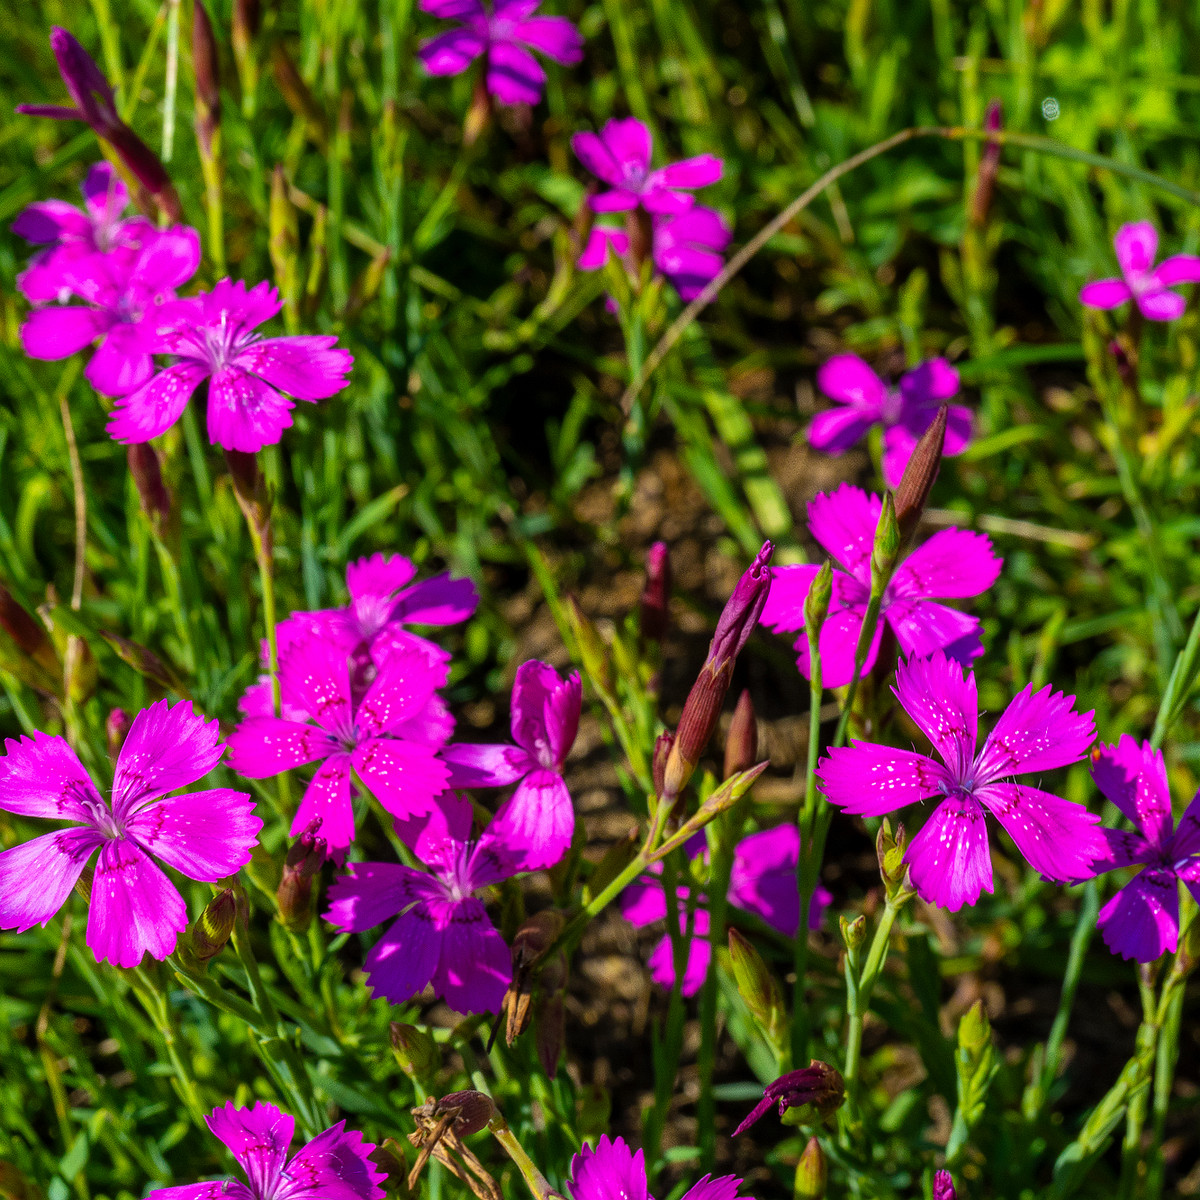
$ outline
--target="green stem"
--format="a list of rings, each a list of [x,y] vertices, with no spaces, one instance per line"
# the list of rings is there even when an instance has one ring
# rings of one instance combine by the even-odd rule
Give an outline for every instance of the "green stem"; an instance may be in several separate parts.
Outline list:
[[[153,981],[144,967],[139,965],[130,972],[133,988],[160,1035],[173,1071],[172,1081],[191,1118],[198,1128],[206,1130],[204,1105],[200,1098],[196,1083],[188,1067],[180,1056],[167,996]]]
[[[550,1200],[560,1195],[553,1189],[513,1134],[502,1115],[497,1111],[488,1123],[489,1130],[517,1167],[535,1200]]]

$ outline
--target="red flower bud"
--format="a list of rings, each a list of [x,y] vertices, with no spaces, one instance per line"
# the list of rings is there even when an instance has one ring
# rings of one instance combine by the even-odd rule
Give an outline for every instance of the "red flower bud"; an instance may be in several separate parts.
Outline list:
[[[938,410],[933,422],[921,437],[914,449],[894,494],[895,516],[902,546],[906,545],[915,533],[923,514],[942,459],[947,421],[947,409],[943,404]]]
[[[646,575],[640,603],[640,634],[643,642],[661,642],[666,630],[668,619],[668,605],[671,586],[671,567],[669,549],[666,543],[659,541],[650,546],[646,556]]]
[[[731,721],[725,744],[724,775],[726,779],[753,766],[757,762],[758,739],[757,719],[749,691],[744,689],[740,696]]]

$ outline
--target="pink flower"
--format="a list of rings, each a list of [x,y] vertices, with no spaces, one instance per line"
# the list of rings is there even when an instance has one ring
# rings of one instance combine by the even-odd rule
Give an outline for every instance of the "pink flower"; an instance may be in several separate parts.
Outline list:
[[[612,1139],[603,1134],[593,1149],[585,1144],[572,1160],[568,1185],[572,1200],[654,1200],[649,1193],[643,1151],[632,1152],[622,1137]],[[713,1177],[706,1175],[682,1195],[682,1200],[736,1200],[744,1181],[734,1176]]]
[[[479,0],[421,0],[420,9],[438,18],[461,22],[460,27],[440,34],[421,45],[417,52],[429,74],[442,76],[463,73],[478,56],[486,56],[486,89],[504,104],[537,104],[547,76],[527,46],[566,66],[580,62],[583,55],[583,40],[575,26],[564,17],[534,16],[541,0],[495,0],[490,10]]]
[[[352,688],[351,661],[343,649],[316,635],[294,641],[281,655],[279,670],[282,716],[254,715],[243,721],[229,738],[229,766],[250,778],[264,778],[312,762],[320,763],[294,816],[290,836],[297,836],[317,817],[331,854],[340,859],[356,835],[349,780],[353,769],[387,811],[402,817],[429,812],[447,782],[449,773],[429,740],[429,709],[446,678],[447,668],[417,644],[394,654],[363,691]]]
[[[1167,289],[1178,284],[1200,282],[1200,258],[1189,255],[1178,255],[1167,258],[1155,268],[1154,263],[1159,235],[1150,221],[1122,225],[1114,237],[1114,249],[1124,279],[1104,279],[1087,284],[1080,290],[1079,299],[1083,305],[1096,309],[1112,309],[1132,299],[1144,317],[1151,320],[1165,321],[1177,319],[1185,312],[1185,298]]]
[[[144,242],[156,235],[152,223],[143,217],[122,218],[129,201],[127,188],[108,162],[99,162],[90,169],[81,187],[84,200],[84,210],[59,200],[38,201],[27,206],[12,224],[12,231],[32,244],[42,247],[17,279],[17,286],[31,302],[65,300],[71,289],[62,277],[62,267],[80,259],[119,251],[134,252],[140,250]]]
[[[874,666],[885,622],[892,629],[905,655],[924,657],[941,650],[965,665],[983,652],[978,619],[939,602],[979,595],[994,583],[1003,564],[986,536],[965,530],[949,529],[938,532],[899,564],[883,596],[880,623],[863,669],[864,674]],[[817,495],[809,504],[809,531],[843,570],[834,569],[832,600],[820,637],[823,682],[830,687],[847,685],[853,677],[857,644],[869,599],[871,551],[882,500],[844,483],[831,493]],[[781,634],[805,629],[804,603],[818,567],[812,564],[774,568],[774,582],[760,621]],[[795,642],[799,669],[806,678],[810,674],[808,639],[803,633]]]
[[[162,961],[174,950],[177,935],[189,920],[182,896],[152,859],[159,860],[192,879],[213,883],[237,872],[247,861],[262,825],[247,794],[222,788],[171,796],[166,794],[198,781],[211,771],[222,755],[217,722],[204,719],[187,701],[169,707],[165,699],[136,714],[118,757],[110,800],[104,799],[64,739],[44,734],[5,743],[6,756],[0,762],[0,808],[18,815],[71,821],[74,827],[48,833],[0,854],[0,927],[21,931],[46,922],[60,909],[95,851],[100,850],[92,886],[86,940],[98,961],[107,960],[120,967],[135,967],[146,952]]]
[[[51,304],[33,309],[19,331],[28,356],[48,360],[64,359],[102,338],[84,373],[96,390],[115,397],[141,387],[153,375],[153,364],[148,351],[153,329],[166,304],[175,301],[175,289],[188,281],[198,269],[201,245],[195,229],[177,226],[157,234],[152,230],[144,236],[140,251],[126,246],[103,254],[80,254],[58,261],[54,272],[60,289],[85,301],[85,306]]]
[[[572,137],[572,147],[583,165],[612,189],[589,197],[589,203],[594,212],[625,212],[641,207],[653,214],[679,214],[691,208],[696,200],[684,191],[716,183],[722,176],[723,162],[712,155],[696,156],[655,170],[651,170],[652,136],[647,126],[635,118],[608,120],[600,133],[580,132]]]
[[[550,665],[533,660],[519,666],[512,691],[511,728],[515,745],[455,743],[445,747],[442,757],[450,769],[450,788],[498,787],[519,784],[513,794],[500,806],[492,825],[493,833],[502,833],[524,871],[549,867],[559,860],[571,843],[575,822],[574,807],[561,773],[577,733],[581,710],[582,688],[580,676],[575,671],[564,682]]]
[[[1195,897],[1200,900],[1200,792],[1192,799],[1176,830],[1163,756],[1147,742],[1140,745],[1127,734],[1114,745],[1101,747],[1093,753],[1093,778],[1102,792],[1136,827],[1135,831],[1103,829],[1107,850],[1092,865],[1099,872],[1136,865],[1144,868],[1109,900],[1100,912],[1097,924],[1109,949],[1126,958],[1148,963],[1177,948],[1179,923],[1178,880],[1182,880]]]
[[[1106,844],[1095,826],[1099,818],[1079,805],[1009,778],[1014,775],[1045,772],[1080,760],[1095,735],[1092,713],[1078,714],[1071,708],[1075,698],[1028,686],[1011,701],[977,754],[977,698],[975,678],[939,652],[928,659],[911,658],[899,666],[893,690],[905,711],[931,742],[942,761],[923,754],[865,742],[830,750],[817,767],[826,797],[849,813],[877,817],[934,796],[944,796],[904,854],[913,884],[926,902],[955,911],[993,889],[985,813],[990,810],[1034,869],[1050,880],[1069,883],[1091,875],[1091,863],[1103,853]]]
[[[943,1169],[935,1172],[933,1183],[933,1200],[957,1200],[957,1193],[950,1172]]]
[[[383,1200],[386,1191],[379,1185],[388,1177],[376,1169],[369,1156],[375,1145],[364,1142],[360,1132],[345,1130],[345,1121],[338,1122],[299,1149],[289,1160],[288,1153],[294,1134],[294,1119],[267,1102],[259,1101],[251,1108],[237,1108],[231,1102],[213,1111],[206,1119],[209,1129],[229,1150],[246,1174],[247,1185],[238,1180],[217,1180],[155,1190],[149,1194],[160,1200]]]
[[[761,917],[768,925],[789,937],[797,936],[799,907],[797,866],[800,844],[799,830],[793,825],[785,824],[749,835],[736,845],[728,895],[728,903]],[[623,916],[638,928],[667,918],[666,894],[658,878],[644,877],[626,888],[619,899]],[[705,896],[699,895],[680,993],[689,997],[699,990],[707,976],[712,955],[708,939],[710,926]],[[653,949],[647,964],[653,980],[664,988],[672,988],[675,979],[674,960],[670,936],[665,936]],[[834,897],[819,885],[810,902],[808,928],[819,929],[825,910]],[[686,845],[690,857],[705,852],[706,840],[701,832]],[[688,890],[679,888],[681,929],[685,929]]]
[[[424,819],[396,822],[397,832],[429,871],[423,872],[395,863],[355,863],[331,886],[327,920],[344,931],[363,932],[396,917],[367,955],[364,965],[373,991],[396,1005],[407,1002],[430,985],[457,1013],[497,1012],[511,979],[511,955],[508,947],[489,919],[483,902],[476,893],[520,871],[507,838],[492,825],[479,839],[472,839],[472,805],[467,799],[447,794]]]
[[[277,291],[264,281],[248,291],[243,282],[220,281],[211,292],[163,306],[157,315],[156,329],[147,346],[154,352],[174,355],[178,360],[118,402],[107,429],[112,437],[122,443],[142,443],[162,434],[178,420],[198,383],[209,379],[207,420],[210,442],[230,450],[253,452],[279,441],[284,430],[290,426],[293,401],[281,393],[306,401],[328,398],[345,387],[353,358],[347,351],[335,348],[335,336],[298,336],[267,338],[251,331],[280,312],[282,305]]]
[[[845,354],[832,357],[818,370],[817,387],[840,405],[817,415],[808,429],[810,445],[834,456],[844,453],[875,425],[883,426],[883,476],[887,487],[896,488],[917,442],[931,425],[939,407],[959,392],[959,373],[943,358],[929,359],[901,376],[898,388],[889,388],[868,364],[856,355]],[[944,456],[957,456],[968,446],[972,436],[972,418],[969,408],[948,404]]]

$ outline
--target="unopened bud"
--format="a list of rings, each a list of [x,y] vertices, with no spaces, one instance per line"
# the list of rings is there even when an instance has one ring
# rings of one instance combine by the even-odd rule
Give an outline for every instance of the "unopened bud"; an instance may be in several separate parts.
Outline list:
[[[969,219],[971,224],[977,228],[986,222],[992,199],[1001,153],[1000,143],[994,139],[988,139],[979,164],[975,187],[971,199]],[[990,133],[998,133],[1002,125],[1002,114],[1001,101],[994,99],[989,103],[983,128]]]
[[[386,1178],[389,1193],[394,1193],[398,1188],[402,1195],[407,1193],[405,1182],[408,1167],[403,1149],[393,1138],[387,1138],[372,1150],[369,1156],[372,1163]]]
[[[724,764],[724,778],[728,778],[742,771],[748,770],[757,761],[758,741],[758,725],[753,703],[748,690],[744,689],[740,696],[730,723],[726,741]]]
[[[888,898],[895,905],[904,903],[916,893],[908,881],[908,869],[905,857],[907,838],[903,824],[898,824],[894,836],[889,821],[886,816],[882,821],[876,839],[877,861]]]
[[[866,916],[860,915],[849,921],[844,915],[839,918],[840,931],[844,942],[848,950],[855,951],[860,947],[865,939],[866,929]]]
[[[285,102],[294,115],[304,121],[307,133],[321,150],[325,151],[328,141],[328,132],[324,114],[290,56],[282,40],[276,39],[271,46],[271,63],[277,85]]]
[[[900,546],[899,532],[894,503],[891,493],[886,493],[884,499],[874,536],[871,563],[871,582],[872,590],[882,590],[890,579],[897,562]]]
[[[652,775],[656,796],[661,798],[664,793],[666,767],[674,741],[674,734],[669,731],[664,731],[656,740],[653,751],[652,762]]]
[[[512,956],[515,970],[527,968],[542,958],[554,943],[565,923],[562,913],[554,909],[546,909],[534,914],[526,919],[518,929],[512,940]]]
[[[669,549],[665,541],[654,542],[647,552],[645,582],[641,596],[639,612],[639,631],[643,643],[656,643],[662,640],[666,631],[669,614],[668,610],[672,575]]]
[[[294,932],[301,932],[308,928],[312,917],[312,880],[322,867],[327,857],[326,840],[318,835],[322,822],[321,818],[314,818],[289,848],[276,894],[279,918],[283,925]]]
[[[804,603],[805,627],[813,638],[818,637],[829,610],[832,594],[832,565],[827,559],[813,579]]]
[[[158,452],[151,442],[130,444],[127,449],[127,461],[129,470],[140,498],[142,510],[149,519],[156,533],[161,534],[171,514],[171,497],[170,492],[163,480]]]
[[[824,1200],[828,1175],[828,1162],[816,1136],[812,1136],[809,1141],[797,1165],[794,1180],[793,1194],[796,1200]]]
[[[538,1007],[536,1018],[536,1049],[539,1062],[548,1078],[554,1080],[565,1039],[565,1010],[563,994],[560,990],[544,997]]]
[[[230,33],[233,50],[243,94],[243,110],[246,116],[253,116],[255,105],[254,101],[258,77],[258,63],[255,45],[261,21],[260,0],[234,0]]]
[[[256,454],[226,449],[224,453],[237,502],[254,537],[261,538],[269,551],[271,540],[270,510],[271,504],[265,479],[258,467]]]
[[[440,1066],[440,1056],[434,1039],[426,1032],[412,1025],[393,1021],[389,1026],[389,1038],[392,1050],[398,1064],[409,1077],[419,1081],[429,1081]]]
[[[44,625],[27,611],[4,586],[0,584],[0,666],[28,685],[45,694],[63,696],[63,668],[54,645]]]
[[[482,75],[477,75],[471,102],[464,120],[462,140],[464,147],[470,148],[488,128],[492,121],[494,108],[491,93]]]
[[[200,963],[206,963],[227,944],[235,928],[239,904],[244,905],[245,901],[240,888],[226,888],[212,899],[192,925],[190,931],[191,952]]]
[[[131,719],[125,711],[118,707],[111,710],[106,719],[105,726],[107,751],[111,761],[115,765],[131,725]]]
[[[188,692],[176,674],[157,654],[136,642],[106,630],[100,629],[99,633],[119,657],[136,671],[162,688],[186,697]]]
[[[732,970],[737,989],[750,1012],[773,1040],[779,1031],[783,1010],[781,993],[777,982],[756,948],[738,930],[730,928],[728,932],[728,943]]]
[[[611,694],[613,683],[613,674],[608,651],[595,625],[579,606],[574,596],[568,596],[566,610],[572,635],[578,649],[580,661],[585,675],[597,690]]]
[[[969,1060],[977,1059],[991,1043],[991,1034],[990,1023],[981,1000],[976,1000],[964,1014],[960,1020],[957,1037],[960,1054]]]
[[[196,130],[204,153],[210,153],[214,134],[219,127],[221,114],[219,60],[217,45],[212,25],[202,0],[193,0],[192,53],[196,107]]]
[[[957,1193],[950,1172],[942,1169],[935,1172],[933,1183],[933,1200],[957,1200]]]
[[[944,404],[939,407],[932,423],[918,441],[908,462],[894,495],[894,514],[899,536],[899,545],[907,545],[917,530],[938,472],[943,454],[948,411]]]

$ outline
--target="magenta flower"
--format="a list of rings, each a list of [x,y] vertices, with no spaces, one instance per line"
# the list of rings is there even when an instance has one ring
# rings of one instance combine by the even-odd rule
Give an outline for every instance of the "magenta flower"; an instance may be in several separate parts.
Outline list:
[[[959,392],[959,373],[942,357],[928,360],[902,375],[897,388],[889,388],[868,364],[856,355],[844,354],[831,357],[817,372],[817,387],[840,406],[818,414],[809,427],[808,438],[812,447],[836,456],[843,453],[864,436],[873,425],[883,426],[883,476],[887,487],[896,488],[917,442],[931,425],[939,407]],[[948,404],[944,456],[958,456],[968,445],[972,436],[972,416],[968,407]]]
[[[1150,222],[1123,224],[1114,237],[1114,248],[1123,278],[1094,281],[1081,288],[1079,299],[1083,305],[1096,309],[1112,309],[1132,299],[1144,317],[1151,320],[1166,321],[1180,318],[1186,309],[1186,299],[1168,289],[1177,284],[1200,282],[1200,257],[1185,255],[1170,256],[1155,268],[1154,264],[1159,234]]]
[[[511,728],[515,745],[458,743],[445,746],[442,756],[450,769],[450,788],[503,787],[517,782],[516,791],[501,805],[493,821],[492,832],[503,834],[524,871],[551,866],[560,859],[571,843],[575,823],[574,806],[561,773],[577,733],[581,710],[582,688],[580,676],[574,671],[564,682],[550,665],[533,660],[518,667],[512,693]]]
[[[572,148],[584,166],[612,189],[590,196],[589,203],[594,212],[626,212],[641,207],[652,214],[679,214],[691,208],[696,199],[685,191],[714,184],[722,177],[723,161],[711,155],[696,156],[655,170],[651,170],[652,136],[646,124],[632,118],[607,120],[600,133],[580,132],[572,137]]]
[[[477,57],[486,56],[485,80],[488,92],[504,104],[537,104],[547,76],[529,49],[535,50],[566,66],[580,62],[583,55],[583,38],[567,18],[534,15],[542,0],[495,0],[489,10],[481,0],[421,0],[419,8],[438,18],[461,22],[460,27],[443,33],[422,44],[417,52],[429,74],[440,76],[458,74],[466,70]]]
[[[220,281],[211,292],[162,306],[157,315],[155,333],[146,344],[153,352],[173,355],[178,360],[155,375],[139,389],[119,399],[107,429],[117,442],[139,444],[162,434],[179,419],[197,385],[208,378],[207,424],[210,441],[232,451],[253,452],[279,441],[283,431],[291,425],[292,398],[308,401],[326,398],[345,388],[353,358],[346,350],[335,348],[336,337],[311,335],[265,338],[251,331],[280,312],[282,304],[277,291],[264,281],[248,291],[243,282]]]
[[[951,911],[976,902],[982,890],[994,890],[985,815],[990,810],[1034,869],[1053,882],[1072,882],[1092,875],[1091,863],[1104,852],[1105,844],[1096,826],[1099,818],[1079,805],[1009,778],[1017,774],[1042,773],[1080,760],[1094,737],[1092,714],[1073,711],[1074,698],[1028,686],[1011,701],[977,755],[977,698],[975,678],[939,652],[928,659],[911,658],[899,666],[893,690],[905,711],[931,742],[942,761],[923,754],[865,742],[830,750],[817,769],[827,799],[852,814],[877,817],[934,796],[945,796],[904,853],[912,882],[922,899]]]
[[[66,301],[70,293],[70,285],[63,277],[63,267],[89,257],[116,252],[136,253],[148,239],[156,236],[152,223],[143,217],[122,218],[129,201],[127,188],[108,162],[99,162],[90,169],[81,187],[84,200],[84,210],[55,199],[31,203],[18,216],[11,227],[13,232],[40,249],[17,279],[17,286],[30,302]]]
[[[775,1106],[781,1119],[790,1108],[811,1108],[824,1117],[840,1108],[845,1096],[844,1079],[837,1070],[818,1060],[811,1060],[808,1067],[792,1071],[774,1080],[765,1087],[763,1097],[735,1129],[732,1136],[737,1137],[757,1122]]]
[[[148,349],[156,323],[166,304],[175,301],[175,289],[188,281],[198,269],[201,245],[195,229],[177,226],[159,233],[149,231],[140,250],[120,249],[104,254],[84,254],[59,262],[55,270],[60,289],[85,301],[84,305],[50,304],[33,309],[19,331],[27,355],[48,361],[66,358],[102,338],[84,373],[92,386],[105,395],[118,396],[141,387],[154,373]]]
[[[622,1137],[611,1140],[607,1135],[602,1135],[593,1149],[585,1144],[572,1159],[568,1186],[572,1200],[654,1200],[649,1191],[643,1151],[632,1152]],[[744,1181],[734,1176],[713,1177],[707,1174],[683,1195],[682,1200],[736,1200]]]
[[[247,1183],[236,1180],[215,1180],[155,1190],[149,1194],[160,1200],[383,1200],[386,1191],[379,1185],[388,1177],[376,1169],[369,1156],[375,1145],[364,1142],[360,1132],[345,1130],[345,1121],[340,1121],[300,1148],[289,1160],[288,1153],[294,1134],[294,1119],[267,1102],[259,1101],[251,1108],[236,1108],[231,1101],[205,1118],[210,1131],[223,1142],[246,1173]]]
[[[354,838],[355,828],[350,789],[352,769],[386,810],[402,818],[429,812],[448,781],[448,771],[427,739],[429,705],[447,675],[446,665],[417,646],[393,654],[361,695],[352,688],[351,665],[347,652],[320,636],[311,636],[293,642],[281,655],[279,670],[282,716],[252,715],[242,722],[229,738],[229,766],[249,778],[263,778],[316,761],[320,763],[294,816],[290,836],[298,836],[314,818],[321,818],[321,831],[333,856],[341,858]]]
[[[119,754],[110,798],[105,801],[64,739],[40,733],[5,744],[6,755],[0,762],[0,809],[23,816],[71,821],[73,827],[49,833],[0,853],[0,927],[23,931],[37,924],[44,925],[59,911],[95,851],[100,850],[92,887],[86,939],[98,962],[107,960],[120,967],[136,967],[146,952],[162,961],[174,950],[177,933],[186,927],[189,917],[182,896],[152,859],[158,859],[191,879],[212,883],[236,873],[247,862],[262,825],[248,794],[221,788],[170,796],[166,795],[201,779],[214,768],[222,754],[217,721],[208,721],[184,701],[169,707],[164,699],[136,714]]]
[[[393,917],[397,917],[368,953],[364,965],[372,990],[394,1004],[405,1003],[430,985],[457,1013],[498,1012],[511,978],[511,953],[491,922],[478,892],[519,872],[520,845],[514,847],[493,824],[477,839],[472,838],[472,804],[464,798],[447,793],[425,818],[396,822],[396,830],[429,872],[389,863],[351,863],[348,874],[333,882],[326,920],[348,932],[364,932]]]
[[[793,825],[785,824],[749,835],[736,845],[728,895],[728,903],[761,917],[768,925],[789,937],[797,936],[799,907],[796,872],[800,845],[799,830]],[[651,876],[635,881],[620,896],[622,915],[638,928],[667,919],[666,894],[659,879]],[[697,896],[681,994],[691,996],[699,990],[707,976],[712,955],[708,937],[710,924],[704,895]],[[671,938],[667,935],[654,947],[647,964],[654,982],[669,990],[674,985],[675,975]],[[807,924],[810,929],[819,928],[826,908],[834,897],[819,885],[811,900]],[[688,842],[687,849],[690,857],[705,852],[706,840],[702,832]],[[685,928],[688,889],[679,889],[681,930]],[[661,865],[654,874],[661,875]]]
[[[965,666],[983,652],[979,620],[939,601],[977,596],[993,585],[1003,564],[986,536],[958,528],[938,532],[899,564],[883,596],[880,622],[863,669],[864,674],[874,666],[885,622],[891,628],[905,655],[925,657],[941,649]],[[869,598],[871,553],[882,500],[844,483],[831,493],[818,494],[809,504],[809,532],[843,570],[834,569],[832,600],[819,639],[824,684],[832,688],[848,684],[853,677],[856,649]],[[818,566],[798,565],[777,568],[761,622],[782,634],[805,629],[804,604]],[[810,677],[808,638],[803,633],[794,644],[801,673]]]
[[[1105,904],[1096,923],[1112,953],[1141,962],[1151,962],[1177,949],[1179,924],[1178,881],[1182,880],[1195,897],[1200,900],[1200,792],[1192,799],[1176,830],[1163,755],[1147,742],[1139,746],[1130,735],[1123,735],[1118,743],[1093,751],[1093,776],[1098,787],[1136,827],[1134,831],[1102,829],[1108,849],[1092,865],[1099,873],[1139,864],[1143,869]]]
[[[933,1200],[957,1200],[957,1193],[950,1172],[943,1169],[935,1172],[933,1183]]]

